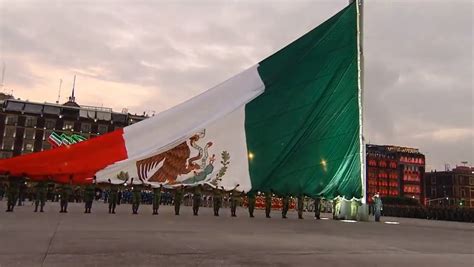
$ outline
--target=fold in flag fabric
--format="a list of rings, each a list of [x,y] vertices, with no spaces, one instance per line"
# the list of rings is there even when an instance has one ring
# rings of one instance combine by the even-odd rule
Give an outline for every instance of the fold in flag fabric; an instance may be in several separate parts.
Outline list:
[[[278,194],[286,194],[331,197],[342,195],[348,198],[362,196],[361,169],[360,107],[358,79],[357,6],[353,3],[327,21],[271,56],[224,82],[185,102],[138,123],[87,141],[42,152],[30,154],[0,161],[0,171],[8,171],[13,175],[25,175],[34,179],[50,179],[64,183],[71,174],[75,183],[89,182],[94,175],[98,182],[108,182],[119,183],[134,178],[134,183],[143,181],[154,186],[161,184],[168,186],[205,184],[243,191],[271,191]]]

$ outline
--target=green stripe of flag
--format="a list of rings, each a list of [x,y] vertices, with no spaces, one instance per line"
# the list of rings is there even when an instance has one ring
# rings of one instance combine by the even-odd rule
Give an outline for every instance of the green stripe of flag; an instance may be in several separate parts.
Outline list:
[[[321,25],[270,57],[261,62],[258,71],[265,85],[265,92],[247,105],[245,111],[245,124],[247,143],[249,154],[249,169],[253,191],[272,191],[281,194],[304,194],[314,196],[334,197],[338,195],[361,197],[359,129],[357,46],[356,4],[352,4]]]

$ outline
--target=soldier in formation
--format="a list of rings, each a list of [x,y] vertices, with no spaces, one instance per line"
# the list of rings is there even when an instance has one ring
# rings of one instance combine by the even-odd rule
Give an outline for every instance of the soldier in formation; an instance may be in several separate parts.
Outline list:
[[[216,187],[212,189],[213,195],[213,204],[214,216],[219,216],[219,209],[221,208],[222,204],[223,195],[222,190],[224,189],[223,186],[221,191],[220,189]]]
[[[153,207],[153,215],[158,215],[158,211],[161,199],[161,194],[163,187],[161,183],[159,188],[153,188],[153,199],[152,203]]]
[[[289,209],[289,205],[290,199],[289,195],[285,195],[282,200],[282,217],[283,219],[287,219],[287,213]]]
[[[19,191],[19,185],[17,180],[13,177],[9,176],[9,173],[7,173],[7,175],[9,182],[7,189],[7,208],[6,212],[13,212],[15,206],[18,199]]]
[[[266,193],[265,191],[265,210],[266,218],[271,218],[270,214],[272,205],[272,195],[271,191],[267,191]]]
[[[315,219],[319,220],[320,218],[321,202],[321,198],[317,197],[315,198],[314,199],[314,205]]]
[[[45,181],[41,181],[37,183],[35,187],[35,208],[34,212],[38,212],[38,207],[40,207],[40,212],[44,212],[44,207],[46,202],[47,194],[47,182]]]
[[[241,194],[238,190],[237,192],[237,188],[239,185],[238,183],[230,192],[230,198],[231,204],[230,202],[231,212],[231,217],[236,217],[236,210],[240,200]]]
[[[94,185],[96,182],[96,180],[94,176],[93,183],[91,184],[86,185],[85,189],[84,190],[84,196],[85,208],[85,212],[83,213],[91,213],[91,210],[93,201],[95,194],[95,189]]]
[[[133,185],[133,177],[131,181],[132,189],[132,214],[138,214],[138,211],[141,200],[141,197],[142,185],[140,184]]]
[[[304,199],[303,195],[299,195],[298,198],[298,204],[297,202],[298,208],[298,219],[303,219],[304,200]]]
[[[192,203],[193,209],[193,214],[194,216],[198,216],[198,214],[199,208],[201,204],[202,192],[202,185],[199,184],[199,185],[194,188],[193,195],[192,200],[193,198],[193,205]]]
[[[185,189],[184,185],[180,185],[182,186],[176,188],[175,190],[174,201],[175,215],[179,215],[180,207],[183,197],[184,193],[184,189]]]
[[[247,195],[248,201],[248,205],[249,217],[252,218],[254,217],[254,213],[256,201],[256,196],[254,192],[249,192]]]
[[[73,181],[73,177],[72,174],[69,178],[69,183],[63,184],[60,188],[60,198],[61,196],[60,205],[60,213],[67,213],[67,209],[70,195],[71,195],[72,191],[72,187],[71,186]]]

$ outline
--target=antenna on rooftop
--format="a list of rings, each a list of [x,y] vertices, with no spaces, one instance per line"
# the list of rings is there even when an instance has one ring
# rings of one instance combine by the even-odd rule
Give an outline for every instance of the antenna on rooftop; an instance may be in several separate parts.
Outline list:
[[[445,171],[450,171],[450,164],[449,163],[445,163]]]
[[[62,82],[62,78],[61,80],[60,78],[59,83],[58,95],[57,99],[56,104],[59,104],[61,91]]]

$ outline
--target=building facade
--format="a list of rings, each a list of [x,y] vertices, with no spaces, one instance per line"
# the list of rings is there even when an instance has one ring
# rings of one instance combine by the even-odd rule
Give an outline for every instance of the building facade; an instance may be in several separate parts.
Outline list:
[[[426,198],[426,204],[432,206],[441,205],[455,207],[467,207],[474,208],[474,167],[458,166],[452,170],[439,172],[437,171],[425,173],[424,185]]]
[[[418,149],[413,148],[385,145],[380,145],[366,144],[366,162],[367,166],[366,170],[367,198],[371,203],[371,198],[377,191],[383,197],[405,197],[414,198],[420,201],[420,203],[424,203],[423,179],[425,171],[425,156],[420,153]]]
[[[64,143],[93,138],[137,122],[147,118],[145,115],[134,115],[122,112],[115,112],[109,108],[86,106],[81,106],[75,102],[74,95],[69,98],[69,101],[64,104],[40,103],[15,99],[11,96],[0,93],[0,158],[8,158],[25,154],[47,150],[53,147],[54,143],[49,140],[51,135],[55,133],[53,136],[62,136]]]

